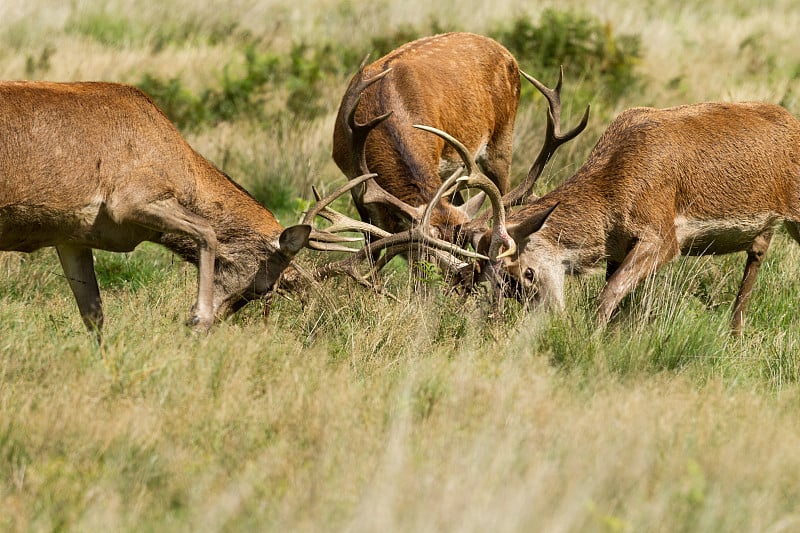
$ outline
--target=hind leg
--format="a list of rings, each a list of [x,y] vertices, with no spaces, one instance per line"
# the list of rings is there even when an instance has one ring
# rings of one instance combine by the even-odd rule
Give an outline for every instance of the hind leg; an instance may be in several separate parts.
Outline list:
[[[744,313],[747,307],[757,275],[770,244],[773,233],[771,230],[756,237],[751,247],[747,253],[747,260],[741,285],[735,301],[731,323],[731,327],[733,334],[737,336],[741,334],[744,320]]]

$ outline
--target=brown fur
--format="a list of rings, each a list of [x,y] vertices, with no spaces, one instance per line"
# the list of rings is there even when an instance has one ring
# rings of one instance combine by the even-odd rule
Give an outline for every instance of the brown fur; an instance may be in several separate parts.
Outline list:
[[[598,299],[598,324],[604,326],[622,299],[649,274],[680,254],[720,254],[743,251],[749,254],[744,277],[734,308],[732,326],[735,332],[741,331],[745,309],[760,265],[776,226],[784,222],[794,240],[800,240],[800,123],[782,107],[764,103],[707,103],[664,109],[636,108],[627,110],[614,120],[575,175],[551,192],[509,216],[507,229],[520,245],[518,257],[508,259],[505,266],[513,281],[552,305],[563,306],[563,274],[580,273],[607,261],[607,282]],[[536,221],[544,210],[557,206],[544,221]]]
[[[198,265],[198,297],[192,320],[200,328],[208,328],[216,316],[225,316],[246,300],[265,295],[295,252],[307,242],[309,228],[305,226],[284,230],[270,212],[194,150],[185,141],[172,124],[145,94],[130,86],[106,83],[0,82],[0,249],[26,252],[55,245],[84,320],[90,329],[100,329],[103,319],[99,292],[92,265],[92,248],[121,252],[130,251],[144,240],[161,243]]]
[[[365,146],[367,169],[378,174],[376,181],[384,189],[410,206],[422,206],[430,201],[443,181],[442,176],[455,170],[461,162],[455,151],[440,138],[413,128],[414,123],[431,126],[449,133],[461,141],[473,155],[477,155],[484,171],[503,193],[508,191],[512,147],[513,127],[520,94],[520,80],[516,61],[506,49],[490,38],[468,33],[449,33],[412,41],[364,68],[365,77],[375,76],[386,69],[393,69],[386,77],[365,90],[358,105],[356,119],[362,123],[389,111],[393,114],[373,130]],[[359,159],[350,139],[345,104],[355,97],[356,75],[344,96],[335,125],[333,141],[333,159],[349,179],[360,174]],[[396,232],[407,227],[409,220],[386,203],[365,203],[358,193],[354,192],[354,198],[362,218],[391,232]],[[445,238],[455,227],[469,220],[445,199],[432,215],[432,225]]]

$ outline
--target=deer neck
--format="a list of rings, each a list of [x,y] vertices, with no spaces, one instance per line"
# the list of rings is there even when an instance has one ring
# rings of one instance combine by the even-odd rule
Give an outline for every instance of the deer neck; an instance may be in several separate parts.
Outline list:
[[[241,264],[243,255],[261,257],[277,248],[277,240],[283,228],[271,212],[225,174],[208,164],[204,170],[197,172],[197,184],[193,194],[193,210],[208,221],[214,229],[218,241],[217,260],[222,263],[228,262]],[[164,245],[185,259],[196,264],[197,260],[197,244],[187,236],[175,234],[163,234],[160,241]]]
[[[602,195],[591,192],[589,184],[567,183],[542,197],[528,207],[514,214],[514,218],[524,217],[526,210],[547,208],[558,205],[544,225],[535,235],[541,241],[546,241],[557,255],[566,272],[570,274],[577,274],[594,268],[606,258],[607,229],[611,226],[611,215],[610,210]]]

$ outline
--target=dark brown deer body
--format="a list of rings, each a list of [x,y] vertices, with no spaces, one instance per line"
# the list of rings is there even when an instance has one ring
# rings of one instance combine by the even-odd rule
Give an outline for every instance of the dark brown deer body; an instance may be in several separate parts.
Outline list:
[[[741,331],[745,309],[759,268],[776,226],[783,222],[794,239],[800,241],[800,123],[782,107],[763,103],[707,103],[664,109],[636,108],[625,111],[614,120],[592,151],[586,163],[564,184],[508,217],[508,230],[519,246],[519,255],[506,259],[505,268],[514,286],[554,307],[562,307],[565,273],[581,273],[606,261],[607,282],[598,298],[598,324],[604,326],[622,299],[647,276],[678,255],[719,254],[747,251],[745,272],[733,312],[732,326],[735,332]]]
[[[477,159],[483,171],[503,194],[508,190],[512,148],[513,127],[520,94],[520,82],[517,64],[512,55],[498,43],[488,38],[468,33],[447,33],[414,41],[401,47],[362,69],[352,80],[344,96],[336,121],[333,140],[333,159],[348,178],[371,172],[377,173],[376,181],[382,190],[374,195],[368,186],[354,191],[354,199],[361,218],[391,232],[397,232],[415,222],[424,205],[431,201],[445,177],[458,168],[462,162],[458,154],[441,139],[414,128],[415,123],[431,126],[449,133],[460,140]],[[444,239],[453,239],[453,229],[470,220],[470,214],[457,208],[445,199],[432,212],[431,225]],[[359,147],[347,118],[354,111],[357,122],[365,123],[390,111],[390,116],[373,129],[365,146]],[[377,76],[390,69],[377,83],[365,84],[363,80]]]
[[[1,82],[0,87],[0,249],[27,252],[54,245],[87,327],[99,330],[103,322],[101,302],[93,267],[92,248],[121,252],[130,251],[144,240],[161,243],[198,266],[198,296],[191,321],[201,329],[207,329],[217,317],[225,317],[249,300],[266,295],[294,254],[306,244],[310,229],[307,225],[283,229],[272,213],[191,148],[149,98],[137,89],[124,85],[100,83]]]

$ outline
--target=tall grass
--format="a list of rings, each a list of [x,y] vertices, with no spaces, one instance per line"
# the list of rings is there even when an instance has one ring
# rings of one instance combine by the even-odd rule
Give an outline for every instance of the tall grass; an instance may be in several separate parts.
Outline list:
[[[363,291],[346,280],[331,280],[315,291],[277,300],[266,322],[255,303],[201,337],[183,325],[196,290],[196,271],[153,244],[129,254],[96,253],[96,265],[108,320],[101,348],[86,334],[53,250],[0,254],[0,530],[17,531],[321,531],[793,531],[800,528],[800,429],[799,247],[779,232],[760,273],[741,340],[727,335],[730,310],[745,263],[743,256],[680,259],[651,277],[626,300],[606,332],[595,333],[593,308],[603,280],[599,273],[568,281],[566,312],[548,316],[509,306],[505,321],[487,321],[480,298],[463,299],[441,290],[435,277],[418,285],[404,264],[396,265],[386,281],[396,300]],[[171,82],[177,99],[220,98],[243,106],[184,126],[190,143],[275,211],[286,225],[295,221],[315,184],[327,188],[344,180],[329,158],[333,118],[342,92],[363,54],[428,31],[458,29],[502,36],[537,35],[544,12],[603,28],[592,37],[605,45],[638,42],[638,54],[627,53],[635,83],[613,96],[592,66],[566,66],[563,121],[572,124],[591,101],[590,128],[560,150],[538,186],[543,192],[574,172],[612,117],[631,105],[669,105],[704,100],[761,99],[782,103],[798,116],[798,12],[790,1],[678,3],[659,0],[451,2],[243,1],[218,3],[93,0],[58,4],[41,0],[0,3],[0,74],[3,78],[94,79]],[[545,115],[542,100],[529,92],[520,110],[515,137],[514,180],[522,178],[541,141]],[[543,59],[520,52],[522,67],[552,84]],[[248,49],[260,60],[277,60],[273,79],[248,69]],[[298,260],[308,266],[326,259],[307,250]],[[303,94],[314,107],[303,111]]]

